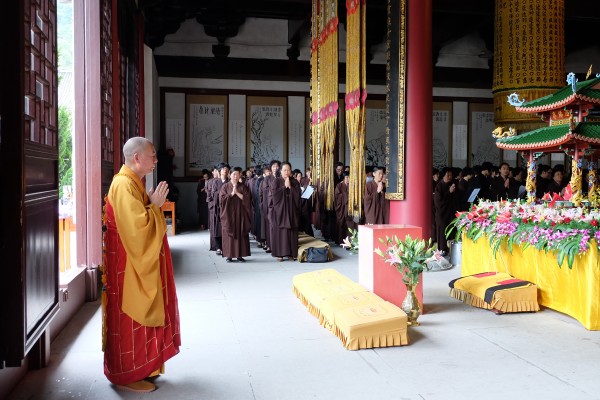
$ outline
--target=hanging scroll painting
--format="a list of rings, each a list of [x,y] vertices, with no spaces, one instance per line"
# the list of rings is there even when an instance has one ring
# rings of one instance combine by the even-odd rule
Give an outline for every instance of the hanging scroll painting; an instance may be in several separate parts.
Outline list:
[[[365,144],[366,148],[365,152],[366,166],[385,166],[386,162],[386,106],[384,100],[367,100],[366,105],[366,129]]]
[[[227,160],[225,154],[227,131],[227,96],[192,95],[188,95],[186,99],[186,175],[193,176],[201,175],[203,169],[211,170],[214,165]]]
[[[248,96],[247,99],[247,159],[251,165],[268,163],[274,159],[283,161],[287,152],[287,98],[283,97],[260,97]]]
[[[441,170],[444,167],[453,165],[450,156],[450,151],[452,127],[452,102],[434,102],[432,114],[433,119],[432,124],[433,137],[432,150],[432,159],[433,167]]]
[[[480,165],[486,161],[490,162],[495,165],[499,165],[501,152],[496,145],[496,142],[492,135],[492,131],[495,130],[493,104],[482,104],[474,103],[469,105],[470,146],[471,158],[471,165]]]

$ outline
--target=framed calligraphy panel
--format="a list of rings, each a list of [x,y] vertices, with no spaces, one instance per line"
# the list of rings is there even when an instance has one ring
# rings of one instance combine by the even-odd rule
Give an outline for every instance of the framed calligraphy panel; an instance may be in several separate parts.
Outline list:
[[[211,170],[213,166],[221,162],[228,161],[226,152],[227,140],[228,100],[227,96],[195,95],[186,95],[186,150],[185,171],[186,175],[195,176],[200,176],[203,169]]]
[[[452,112],[453,108],[451,102],[433,102],[432,119],[433,117],[432,129],[433,133],[432,150],[433,155],[432,160],[433,167],[441,170],[442,168],[452,165],[451,152],[452,119]]]
[[[386,109],[385,100],[366,100],[365,143],[365,152],[366,166],[378,166],[382,167],[386,165]]]
[[[251,165],[268,163],[274,159],[282,161],[287,154],[287,97],[265,97],[247,96],[247,159]]]
[[[485,161],[491,162],[494,165],[499,165],[501,157],[501,150],[496,146],[496,142],[491,133],[495,129],[493,104],[483,104],[473,103],[469,105],[469,120],[470,136],[469,145],[471,156],[471,165],[480,165]]]

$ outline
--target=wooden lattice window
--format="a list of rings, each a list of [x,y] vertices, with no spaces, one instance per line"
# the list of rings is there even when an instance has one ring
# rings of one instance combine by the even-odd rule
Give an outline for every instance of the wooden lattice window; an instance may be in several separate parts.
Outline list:
[[[112,86],[113,80],[112,50],[113,52],[112,31],[112,0],[101,0],[101,51],[100,56],[101,72],[101,102],[102,106],[101,115],[101,152],[103,161],[112,162],[114,159],[114,148],[113,97],[113,90]]]
[[[56,39],[56,1],[29,0],[24,4],[24,39],[25,51],[24,64],[25,68],[24,83],[24,112],[26,120],[24,126],[24,141],[54,147],[58,147],[57,110],[57,93],[58,85]]]

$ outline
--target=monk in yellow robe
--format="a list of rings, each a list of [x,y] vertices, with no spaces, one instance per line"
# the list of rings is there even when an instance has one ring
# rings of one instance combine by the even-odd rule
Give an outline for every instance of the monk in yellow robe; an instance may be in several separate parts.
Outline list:
[[[104,372],[107,378],[121,389],[137,392],[150,392],[156,389],[155,384],[145,379],[163,372],[164,363],[179,352],[180,342],[180,329],[177,297],[175,288],[171,256],[166,236],[166,223],[161,208],[169,191],[166,182],[160,182],[155,189],[146,193],[142,179],[154,170],[157,161],[155,149],[150,141],[141,137],[135,137],[128,140],[123,148],[125,164],[113,179],[106,199],[105,220],[105,248],[103,305],[104,309],[103,332]]]

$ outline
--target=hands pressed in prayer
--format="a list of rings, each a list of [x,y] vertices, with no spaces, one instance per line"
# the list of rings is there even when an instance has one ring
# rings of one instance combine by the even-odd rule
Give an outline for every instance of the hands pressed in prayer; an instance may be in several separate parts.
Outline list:
[[[377,187],[377,193],[381,193],[383,190],[384,185],[382,180],[381,182],[378,182]]]
[[[451,193],[455,193],[454,192],[456,188],[456,185],[454,184],[452,184],[449,189],[450,194]]]
[[[290,177],[286,177],[285,180],[285,188],[290,189],[288,188],[292,188],[291,187]]]
[[[161,181],[154,190],[154,188],[150,189],[149,193],[148,193],[151,203],[161,207],[164,203],[169,192],[168,184],[164,181]]]

